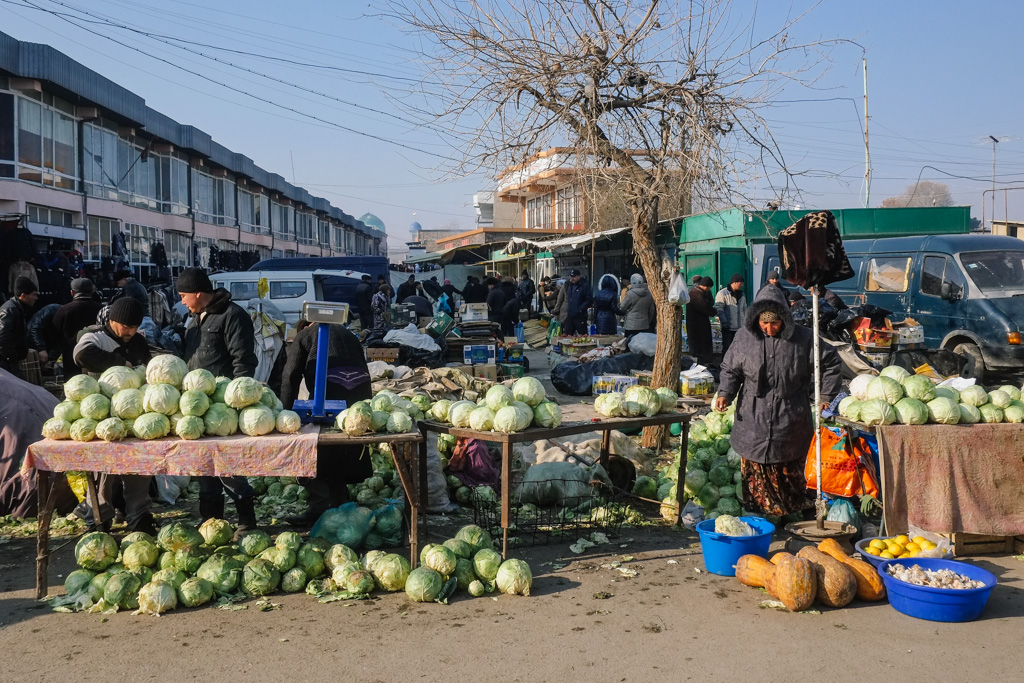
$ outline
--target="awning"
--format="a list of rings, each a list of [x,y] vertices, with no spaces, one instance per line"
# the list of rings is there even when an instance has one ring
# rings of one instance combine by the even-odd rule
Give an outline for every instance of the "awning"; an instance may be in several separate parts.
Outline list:
[[[422,263],[438,261],[439,263],[444,257],[444,256],[455,251],[454,247],[453,249],[444,250],[439,252],[429,252],[413,257],[406,258],[404,263]]]
[[[487,261],[487,249],[489,245],[485,244],[473,244],[455,247],[436,252],[429,252],[413,257],[407,258],[404,262],[408,264],[425,263],[437,263],[441,265],[446,265],[455,261],[457,256],[462,252],[472,252],[477,251],[476,256],[476,262]]]
[[[513,237],[502,251],[509,254],[523,251],[525,246],[527,251],[544,251],[558,253],[562,253],[573,250],[580,245],[590,243],[594,241],[606,239],[630,229],[625,227],[578,235],[541,241],[517,237]]]

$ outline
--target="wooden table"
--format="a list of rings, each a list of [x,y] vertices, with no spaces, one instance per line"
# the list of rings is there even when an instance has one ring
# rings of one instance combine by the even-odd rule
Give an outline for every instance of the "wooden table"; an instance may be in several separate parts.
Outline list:
[[[458,438],[471,438],[493,443],[499,443],[502,447],[501,502],[502,554],[507,557],[508,545],[508,532],[511,516],[511,466],[513,445],[592,432],[602,432],[600,463],[607,468],[612,430],[635,429],[648,426],[682,424],[681,441],[686,443],[691,415],[682,413],[662,413],[652,417],[614,418],[603,417],[594,411],[592,405],[580,404],[562,406],[563,423],[557,428],[531,428],[524,431],[507,434],[493,431],[483,432],[436,422],[421,420],[418,425],[424,439],[420,446],[420,462],[421,478],[426,478],[426,439],[429,433],[449,434]],[[680,485],[677,489],[677,516],[683,505],[684,487]],[[685,473],[685,458],[679,457],[679,482],[683,481]]]
[[[420,433],[378,434],[353,438],[332,428],[305,427],[303,431],[312,446],[309,451],[303,451],[302,461],[291,466],[288,458],[255,457],[249,452],[244,465],[232,471],[223,471],[223,462],[217,476],[315,476],[316,445],[367,445],[385,442],[391,444],[392,455],[406,496],[407,508],[404,513],[409,523],[411,561],[414,566],[418,556],[420,509],[426,502],[426,477],[419,475],[426,467],[415,468],[414,462],[420,451],[415,446],[424,440]],[[183,464],[172,457],[154,459],[141,455],[105,459],[102,468],[97,465],[97,456],[114,445],[102,441],[76,444],[76,448],[91,464],[86,470],[88,495],[98,527],[103,522],[98,516],[99,507],[94,473],[192,476],[211,473],[204,471],[216,457],[210,446],[213,440],[180,441],[175,439],[166,441],[180,450],[187,450],[188,462]],[[36,595],[40,600],[48,593],[49,532],[54,506],[53,488],[57,480],[43,464],[36,462],[38,508]],[[30,445],[30,453],[38,459],[43,459],[49,447],[62,448],[65,442],[48,442],[44,440]],[[132,443],[133,439],[118,445],[164,444],[165,440]],[[290,436],[275,434],[257,439],[265,439],[264,443]],[[68,466],[67,471],[80,469]]]

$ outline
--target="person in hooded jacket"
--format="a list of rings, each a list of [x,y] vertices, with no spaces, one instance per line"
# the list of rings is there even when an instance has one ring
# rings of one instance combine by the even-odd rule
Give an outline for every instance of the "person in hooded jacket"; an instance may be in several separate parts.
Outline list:
[[[795,323],[784,295],[775,287],[761,291],[748,310],[744,327],[738,331],[722,363],[719,389],[712,405],[716,411],[724,412],[733,400],[737,400],[730,442],[741,458],[742,503],[744,508],[768,515],[784,516],[803,512],[812,506],[804,473],[805,462],[814,432],[811,407],[814,397],[813,331]],[[821,404],[817,409],[824,409],[841,390],[841,363],[831,345],[821,343]]]
[[[604,335],[614,335],[617,331],[617,316],[623,314],[618,305],[618,293],[615,278],[609,275],[605,275],[600,280],[598,293],[594,297],[595,323],[597,334]]]
[[[719,291],[715,298],[715,304],[718,311],[721,324],[723,355],[727,352],[737,331],[743,327],[747,308],[746,300],[743,291],[744,279],[742,275],[736,274],[731,277],[730,284]]]
[[[648,331],[653,325],[656,306],[653,298],[641,274],[635,272],[630,278],[630,287],[625,293],[620,308],[623,319],[623,325],[627,341],[639,333]]]

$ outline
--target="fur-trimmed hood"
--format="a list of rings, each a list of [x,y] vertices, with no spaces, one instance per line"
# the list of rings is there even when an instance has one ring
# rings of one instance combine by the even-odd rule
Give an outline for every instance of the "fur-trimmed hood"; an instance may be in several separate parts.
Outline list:
[[[761,290],[747,311],[744,325],[756,338],[760,339],[764,336],[759,326],[759,318],[762,313],[768,311],[776,313],[783,322],[783,328],[779,336],[783,339],[790,340],[795,332],[795,322],[784,295],[776,287],[766,287]]]

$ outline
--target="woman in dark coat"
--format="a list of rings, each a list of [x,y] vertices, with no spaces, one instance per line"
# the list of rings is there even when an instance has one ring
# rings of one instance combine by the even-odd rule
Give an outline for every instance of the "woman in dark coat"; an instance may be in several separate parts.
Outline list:
[[[713,284],[711,278],[705,277],[689,291],[690,300],[685,306],[686,328],[690,355],[694,356],[701,365],[708,365],[712,358],[713,350],[712,331],[710,319],[717,315],[711,291]]]
[[[603,276],[600,283],[600,288],[594,299],[596,334],[603,335],[614,335],[617,331],[617,315],[623,315],[618,305],[618,292],[614,278],[610,276]]]
[[[743,329],[739,330],[723,361],[718,392],[713,407],[721,413],[737,398],[730,444],[742,458],[743,508],[769,515],[785,516],[811,507],[804,472],[805,460],[814,434],[811,407],[814,389],[813,331],[795,324],[784,296],[774,288],[761,291],[748,310]],[[824,341],[821,345],[821,390],[822,410],[841,390],[841,368],[838,354]]]

